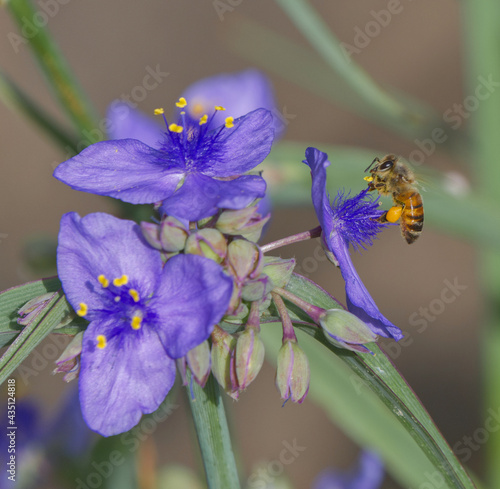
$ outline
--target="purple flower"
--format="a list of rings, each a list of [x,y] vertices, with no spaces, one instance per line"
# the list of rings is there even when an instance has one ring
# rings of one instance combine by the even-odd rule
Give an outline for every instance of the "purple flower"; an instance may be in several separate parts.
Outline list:
[[[75,213],[68,213],[62,217],[57,256],[59,277],[68,300],[78,314],[91,322],[83,336],[79,388],[83,415],[89,427],[105,436],[121,433],[136,425],[142,414],[156,411],[175,381],[175,359],[182,357],[190,350],[208,338],[215,323],[219,321],[227,309],[232,291],[232,282],[219,265],[209,259],[192,255],[176,255],[163,266],[160,254],[145,243],[138,225],[130,221],[121,220],[103,213],[95,213],[82,218]]]
[[[378,455],[373,452],[365,451],[360,454],[357,466],[347,471],[342,471],[331,469],[327,470],[320,474],[313,484],[313,489],[377,489],[381,487],[384,476],[384,466],[382,461]]]
[[[326,186],[326,168],[330,165],[327,154],[313,148],[307,148],[304,162],[310,167],[312,179],[312,199],[322,230],[322,238],[324,245],[334,256],[334,260],[339,266],[346,285],[346,298],[348,310],[368,325],[373,332],[381,336],[393,338],[397,341],[403,337],[401,330],[394,325],[381,314],[374,301],[359,277],[351,260],[348,248],[350,243],[356,249],[370,245],[374,237],[385,225],[376,220],[383,213],[378,207],[378,199],[371,200],[365,191],[351,198],[343,193],[339,193],[331,205]]]
[[[125,128],[113,123],[113,116],[109,119],[116,138],[132,132],[135,139],[126,138],[95,143],[57,167],[54,176],[74,189],[114,197],[133,204],[155,203],[163,201],[162,210],[177,218],[195,221],[214,215],[219,208],[240,209],[265,195],[266,183],[259,175],[243,175],[263,161],[270,151],[274,136],[273,117],[267,109],[257,109],[236,119],[230,116],[218,128],[214,121],[216,114],[223,111],[223,107],[218,107],[195,121],[182,110],[176,123],[169,124],[164,116],[166,127],[161,133],[145,117],[129,108],[128,121]],[[123,103],[111,109],[111,113],[123,121]],[[176,105],[183,108],[187,105],[182,97]]]

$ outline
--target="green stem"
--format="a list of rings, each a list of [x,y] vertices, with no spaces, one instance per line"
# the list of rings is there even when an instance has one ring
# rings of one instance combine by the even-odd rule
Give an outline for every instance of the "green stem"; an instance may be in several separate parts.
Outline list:
[[[224,408],[218,385],[212,374],[203,389],[197,383],[191,380],[191,374],[188,370],[188,387],[187,392],[206,474],[209,489],[238,489],[240,485]]]
[[[463,17],[466,33],[466,49],[468,57],[468,77],[467,94],[476,98],[478,105],[471,118],[472,124],[473,140],[475,144],[473,162],[475,175],[481,196],[494,202],[498,202],[498,183],[500,179],[500,166],[497,161],[500,154],[500,139],[498,135],[500,108],[500,91],[497,86],[500,81],[500,32],[498,28],[500,20],[500,4],[492,0],[478,2],[470,0],[463,3]],[[484,340],[483,370],[485,394],[483,407],[486,415],[492,410],[497,411],[500,406],[500,253],[484,248],[481,256],[483,287],[487,301],[487,313]],[[486,452],[488,482],[490,487],[500,487],[500,466],[497,461],[500,454],[500,432],[490,429]],[[483,98],[486,92],[487,100]]]
[[[8,0],[5,5],[21,31],[29,22],[33,29],[28,36],[22,38],[22,45],[27,41],[44,74],[50,87],[80,134],[84,135],[83,131],[89,131],[96,127],[97,117],[83,91],[79,85],[62,53],[44,25],[36,27],[39,23],[35,22],[37,10],[29,0]]]

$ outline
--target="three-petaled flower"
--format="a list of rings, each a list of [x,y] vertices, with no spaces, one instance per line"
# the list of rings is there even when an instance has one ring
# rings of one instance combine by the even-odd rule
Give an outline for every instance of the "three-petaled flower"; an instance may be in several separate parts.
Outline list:
[[[162,202],[162,211],[177,218],[195,221],[214,215],[220,208],[241,209],[265,195],[266,184],[260,175],[244,175],[263,161],[270,151],[274,136],[273,117],[267,109],[257,109],[235,120],[229,115],[221,126],[215,128],[214,119],[218,112],[224,111],[224,107],[215,107],[213,114],[205,114],[195,121],[182,110],[176,123],[169,123],[164,116],[166,128],[157,141],[153,142],[152,134],[158,134],[144,116],[137,122],[129,121],[133,127],[144,126],[137,136],[143,140],[129,138],[98,142],[85,149],[79,154],[59,165],[54,172],[54,176],[74,189],[113,197],[134,204],[142,204]],[[181,97],[177,103],[178,108],[184,109],[188,103]],[[163,116],[163,109],[157,109],[156,113]]]
[[[57,256],[59,276],[68,300],[78,314],[90,321],[83,338],[81,360],[80,385],[80,399],[84,418],[92,429],[106,436],[122,433],[137,424],[142,414],[156,411],[175,381],[175,359],[182,357],[190,350],[208,338],[214,326],[222,317],[228,307],[232,291],[232,281],[215,262],[199,256],[179,255],[172,258],[163,266],[160,254],[145,243],[138,225],[103,213],[91,214],[81,219],[77,213],[68,213],[62,217]]]
[[[327,154],[311,147],[306,150],[306,158],[303,162],[310,167],[312,179],[312,199],[315,210],[322,229],[322,240],[325,248],[333,254],[333,259],[338,264],[345,282],[347,309],[368,325],[373,332],[381,336],[393,338],[397,341],[403,337],[401,330],[382,315],[355,269],[349,254],[349,243],[356,249],[371,244],[372,240],[385,225],[377,220],[383,213],[378,207],[378,199],[367,198],[366,190],[351,198],[340,192],[331,205],[326,186],[326,169],[330,164]]]

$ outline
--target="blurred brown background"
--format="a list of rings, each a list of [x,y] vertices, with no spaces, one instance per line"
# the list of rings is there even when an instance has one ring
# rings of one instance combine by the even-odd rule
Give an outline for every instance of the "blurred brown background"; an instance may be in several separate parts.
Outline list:
[[[382,311],[412,339],[394,360],[423,402],[452,446],[480,426],[478,331],[481,321],[481,303],[475,274],[476,258],[473,247],[426,227],[420,241],[408,248],[395,228],[384,233],[370,250],[354,257],[358,270]],[[140,85],[148,67],[159,67],[170,74],[137,105],[148,114],[157,106],[171,107],[184,87],[197,79],[222,72],[238,71],[252,65],[231,51],[228,27],[243,16],[307,44],[275,3],[263,0],[224,1],[224,5],[236,5],[220,19],[212,2],[176,0],[140,2],[128,0],[54,2],[59,8],[49,19],[49,27],[82,84],[102,115],[112,100],[131,93],[134,87]],[[35,278],[23,264],[22,249],[32,236],[56,236],[61,215],[71,210],[84,214],[96,211],[113,211],[109,200],[71,190],[51,177],[54,165],[65,159],[65,154],[23,119],[0,104],[0,160],[1,164],[0,221],[0,290]],[[380,84],[386,84],[421,98],[440,114],[466,96],[462,82],[463,60],[459,6],[454,0],[401,0],[402,10],[355,58]],[[283,407],[273,385],[274,368],[268,366],[237,404],[230,408],[245,469],[261,461],[277,459],[285,440],[307,447],[297,460],[285,469],[298,488],[308,487],[317,472],[329,466],[347,467],[355,458],[357,448],[311,402]],[[290,123],[285,138],[304,142],[304,148],[311,143],[342,144],[374,149],[379,157],[391,151],[407,157],[415,146],[295,86],[285,79],[270,73],[279,107],[296,116]],[[17,31],[4,10],[0,12],[0,51],[2,68],[59,120],[63,120],[47,89],[26,45],[14,49],[7,34]],[[347,2],[313,2],[341,40],[352,45],[357,27],[362,29],[373,17],[371,12],[387,8],[388,0]],[[158,462],[196,462],[190,452],[189,427],[183,404],[162,426],[155,438],[162,447]],[[267,241],[314,227],[317,222],[311,205],[303,209],[276,209]],[[449,304],[421,334],[409,322],[410,316],[440,297],[447,280],[467,287],[458,300]],[[29,382],[28,389],[51,409],[65,386],[60,378],[49,375],[53,367],[48,366]],[[343,300],[343,285],[338,270],[322,264],[308,275]],[[303,272],[318,243],[307,243],[283,251],[295,256]],[[438,150],[425,163],[443,169],[452,169],[455,163]],[[482,453],[478,449],[469,463],[480,472]],[[385,487],[397,487],[388,480]]]

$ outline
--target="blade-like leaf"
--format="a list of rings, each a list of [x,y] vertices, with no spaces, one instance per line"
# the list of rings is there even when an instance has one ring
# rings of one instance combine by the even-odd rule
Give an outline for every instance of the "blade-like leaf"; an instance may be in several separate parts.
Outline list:
[[[374,344],[368,345],[375,355],[360,354],[338,349],[328,343],[319,328],[297,323],[296,327],[313,337],[330,351],[301,337],[300,344],[308,355],[311,366],[311,396],[359,443],[377,449],[384,458],[389,471],[404,484],[416,487],[430,480],[439,480],[442,487],[471,489],[474,485],[416,396],[382,351]],[[330,299],[330,306],[326,302],[327,293],[308,280],[294,274],[287,288],[306,300],[326,308],[338,306],[335,300]],[[273,334],[275,343],[280,339],[280,331],[271,327],[263,328],[263,339]],[[380,404],[386,405],[382,410]]]

